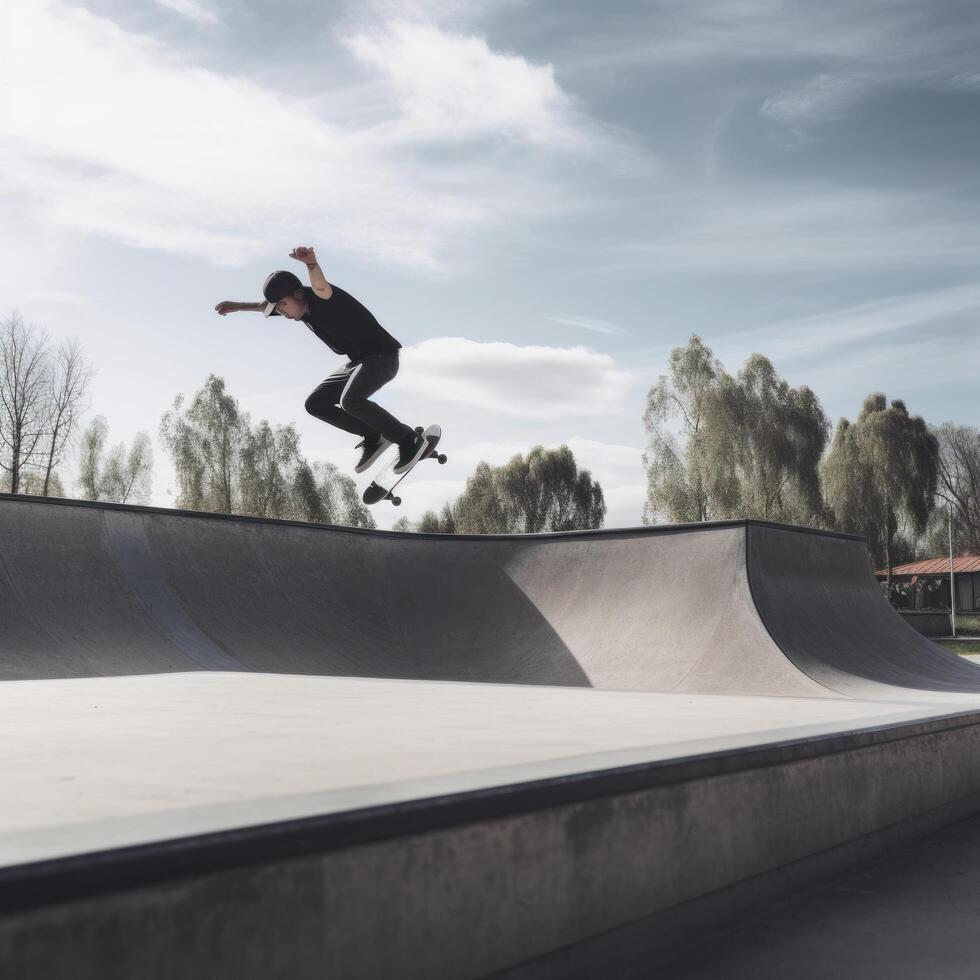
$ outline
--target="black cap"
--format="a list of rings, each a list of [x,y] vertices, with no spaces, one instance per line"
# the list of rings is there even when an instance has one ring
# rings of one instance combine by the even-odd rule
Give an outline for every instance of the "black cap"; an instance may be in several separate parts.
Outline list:
[[[266,279],[263,286],[263,294],[267,303],[263,315],[267,317],[274,314],[277,303],[284,297],[302,289],[303,285],[297,276],[288,271],[282,270],[271,273]]]

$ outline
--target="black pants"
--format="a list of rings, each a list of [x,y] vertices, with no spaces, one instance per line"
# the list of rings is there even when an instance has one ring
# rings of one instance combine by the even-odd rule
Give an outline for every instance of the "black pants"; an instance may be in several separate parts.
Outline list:
[[[356,362],[349,362],[338,369],[320,384],[307,398],[305,408],[310,414],[334,426],[363,437],[369,442],[375,442],[382,435],[395,444],[414,437],[414,430],[367,398],[396,376],[399,365],[399,354],[395,351],[366,357]]]

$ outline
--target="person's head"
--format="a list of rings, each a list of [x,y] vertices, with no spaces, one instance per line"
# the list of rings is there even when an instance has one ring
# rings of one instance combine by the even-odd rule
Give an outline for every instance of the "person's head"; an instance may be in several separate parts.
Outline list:
[[[272,273],[267,277],[263,286],[263,293],[266,303],[265,316],[278,314],[291,319],[299,319],[307,313],[307,303],[302,283],[292,272],[281,270]]]

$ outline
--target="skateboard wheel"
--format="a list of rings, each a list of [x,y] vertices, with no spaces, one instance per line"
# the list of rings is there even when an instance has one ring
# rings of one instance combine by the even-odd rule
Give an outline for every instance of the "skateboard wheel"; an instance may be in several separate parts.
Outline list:
[[[396,496],[392,498],[392,504],[395,506],[400,506],[402,502],[401,498]]]
[[[438,457],[438,462],[441,464],[445,464],[447,461],[447,456],[444,454],[440,454]]]
[[[419,426],[415,426],[415,432],[419,435],[421,435],[424,431],[423,427]]]

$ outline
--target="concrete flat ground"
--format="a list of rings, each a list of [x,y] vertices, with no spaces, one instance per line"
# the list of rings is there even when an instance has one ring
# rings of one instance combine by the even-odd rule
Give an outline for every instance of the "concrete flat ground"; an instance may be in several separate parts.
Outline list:
[[[838,877],[752,911],[752,915],[721,930],[683,959],[657,968],[677,980],[780,980],[791,976],[797,980],[865,980],[871,976],[899,980],[974,980],[980,973],[978,934],[980,927],[980,818],[974,817],[895,848],[879,858]],[[631,975],[638,978],[653,975],[641,964]]]
[[[0,748],[6,801],[0,811],[0,867],[124,846],[579,773],[881,727],[949,715],[949,704],[876,702],[848,699],[655,694],[566,688],[210,672],[123,677],[11,682],[0,685]]]

